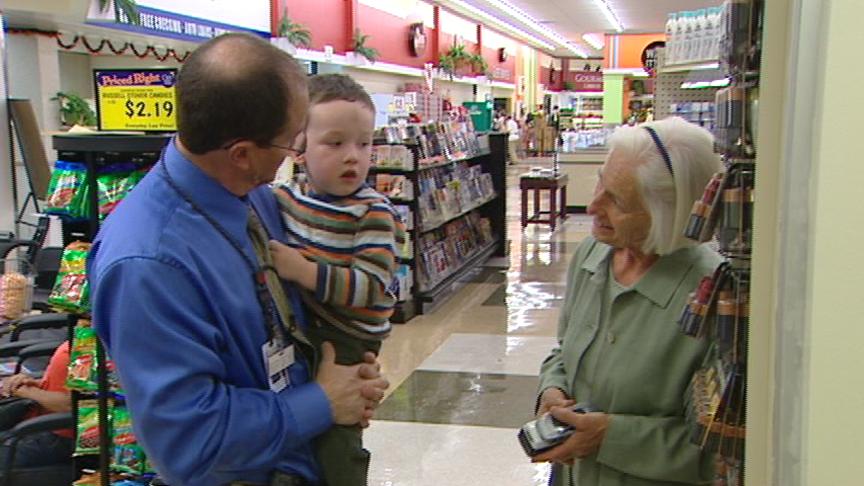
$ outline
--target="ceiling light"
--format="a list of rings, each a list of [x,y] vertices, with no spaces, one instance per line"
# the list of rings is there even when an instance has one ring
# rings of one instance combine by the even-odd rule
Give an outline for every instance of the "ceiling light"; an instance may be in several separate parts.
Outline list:
[[[555,46],[552,44],[533,35],[529,34],[518,28],[476,7],[461,0],[448,0],[448,3],[473,15],[484,19],[490,23],[530,41],[538,45],[547,50],[554,50]]]
[[[582,39],[592,47],[597,50],[601,50],[605,47],[605,42],[604,38],[601,34],[587,33],[582,35]]]
[[[580,49],[578,45],[569,40],[557,32],[542,24],[536,19],[532,17],[522,10],[516,7],[504,0],[484,0],[489,4],[498,9],[515,18],[536,32],[554,41],[562,47],[581,57],[586,58],[588,57],[584,50]]]
[[[621,23],[610,7],[606,0],[594,0],[594,2],[602,11],[607,20],[612,27],[619,33],[623,31],[623,27]]]

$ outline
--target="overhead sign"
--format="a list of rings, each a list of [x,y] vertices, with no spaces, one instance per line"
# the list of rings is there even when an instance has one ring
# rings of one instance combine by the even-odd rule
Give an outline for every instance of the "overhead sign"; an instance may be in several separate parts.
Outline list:
[[[565,81],[571,82],[573,86],[571,91],[584,92],[603,92],[603,72],[582,71],[570,72],[566,73]]]
[[[176,70],[171,69],[153,70],[116,70],[94,71],[96,93],[98,124],[100,130],[163,131],[176,131],[176,99],[175,92]]]
[[[140,17],[140,25],[131,25],[123,13],[118,14],[113,0],[103,10],[101,0],[91,0],[87,18],[88,22],[102,26],[188,41],[204,41],[227,32],[246,31],[270,38],[270,0],[248,0],[241,2],[234,0],[185,0],[181,2],[174,0],[137,0]]]

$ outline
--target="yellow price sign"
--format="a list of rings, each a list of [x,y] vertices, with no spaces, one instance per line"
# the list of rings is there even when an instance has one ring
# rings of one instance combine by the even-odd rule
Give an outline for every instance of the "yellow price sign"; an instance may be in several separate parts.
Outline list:
[[[100,130],[172,131],[176,131],[176,101],[174,83],[176,76],[174,70],[153,70],[149,71],[100,71],[96,73],[96,78],[99,124]]]

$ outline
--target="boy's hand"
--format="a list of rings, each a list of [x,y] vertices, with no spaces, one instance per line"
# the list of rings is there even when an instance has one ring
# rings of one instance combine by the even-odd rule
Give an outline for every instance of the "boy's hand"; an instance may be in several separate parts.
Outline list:
[[[273,260],[273,264],[279,276],[286,280],[297,283],[309,290],[315,291],[317,280],[317,264],[308,260],[296,249],[271,239],[268,244]]]

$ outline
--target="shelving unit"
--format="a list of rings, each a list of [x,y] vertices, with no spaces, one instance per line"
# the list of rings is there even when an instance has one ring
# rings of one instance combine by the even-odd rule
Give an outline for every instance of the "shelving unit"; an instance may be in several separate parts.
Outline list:
[[[409,233],[412,249],[412,256],[401,260],[410,266],[413,284],[410,298],[398,303],[391,320],[398,323],[405,322],[417,314],[426,313],[440,305],[464,284],[464,277],[474,271],[492,256],[504,256],[506,237],[506,134],[479,134],[474,153],[466,156],[448,158],[446,154],[452,154],[456,151],[446,147],[452,144],[442,142],[434,158],[422,160],[420,144],[409,138],[403,145],[411,151],[411,167],[373,166],[369,176],[375,178],[378,174],[401,175],[411,182],[412,199],[394,197],[390,200],[397,206],[403,205],[409,208],[413,218],[413,228]],[[429,196],[428,185],[430,179],[454,177],[467,167],[477,167],[491,178],[492,188],[491,195],[479,201],[471,200],[456,210],[442,214],[440,218],[433,220],[421,216],[421,199]],[[465,229],[469,227],[468,221],[478,217],[488,219],[492,241],[484,241],[459,258],[459,262],[442,273],[430,277],[427,260],[428,252],[424,250],[422,242],[430,239],[428,235],[438,232],[455,232],[455,225],[460,225]],[[424,162],[439,158],[446,159],[429,163]],[[381,143],[375,145],[394,145]]]
[[[140,160],[146,163],[152,163],[156,161],[162,149],[171,137],[167,135],[125,136],[69,135],[54,135],[53,146],[61,160],[85,163],[87,168],[86,182],[91,213],[85,222],[63,222],[63,233],[64,247],[73,241],[92,242],[98,231],[100,223],[98,211],[99,205],[99,189],[97,181],[97,173],[101,167],[118,159]],[[105,351],[98,339],[96,343],[98,381],[98,390],[95,396],[99,406],[99,468],[102,486],[109,486],[109,471],[111,467],[111,444],[109,412],[109,397],[110,393]],[[76,391],[73,395],[73,414],[77,422],[79,401],[86,396]],[[72,345],[74,333],[70,325],[69,340]],[[79,473],[82,466],[80,462],[76,462],[76,468]]]
[[[750,318],[750,286],[753,213],[757,167],[755,139],[755,107],[758,101],[760,46],[764,0],[735,1],[724,4],[724,32],[720,42],[720,66],[730,80],[730,87],[717,92],[717,121],[715,129],[715,151],[722,156],[726,170],[715,175],[706,188],[701,199],[695,202],[685,235],[700,242],[714,241],[724,259],[713,275],[704,277],[681,316],[680,327],[686,335],[710,341],[710,350],[701,369],[694,374],[689,391],[687,413],[692,432],[691,442],[699,445],[706,454],[715,454],[715,476],[711,484],[718,486],[742,486],[744,482],[744,460],[747,430],[746,405]]]

